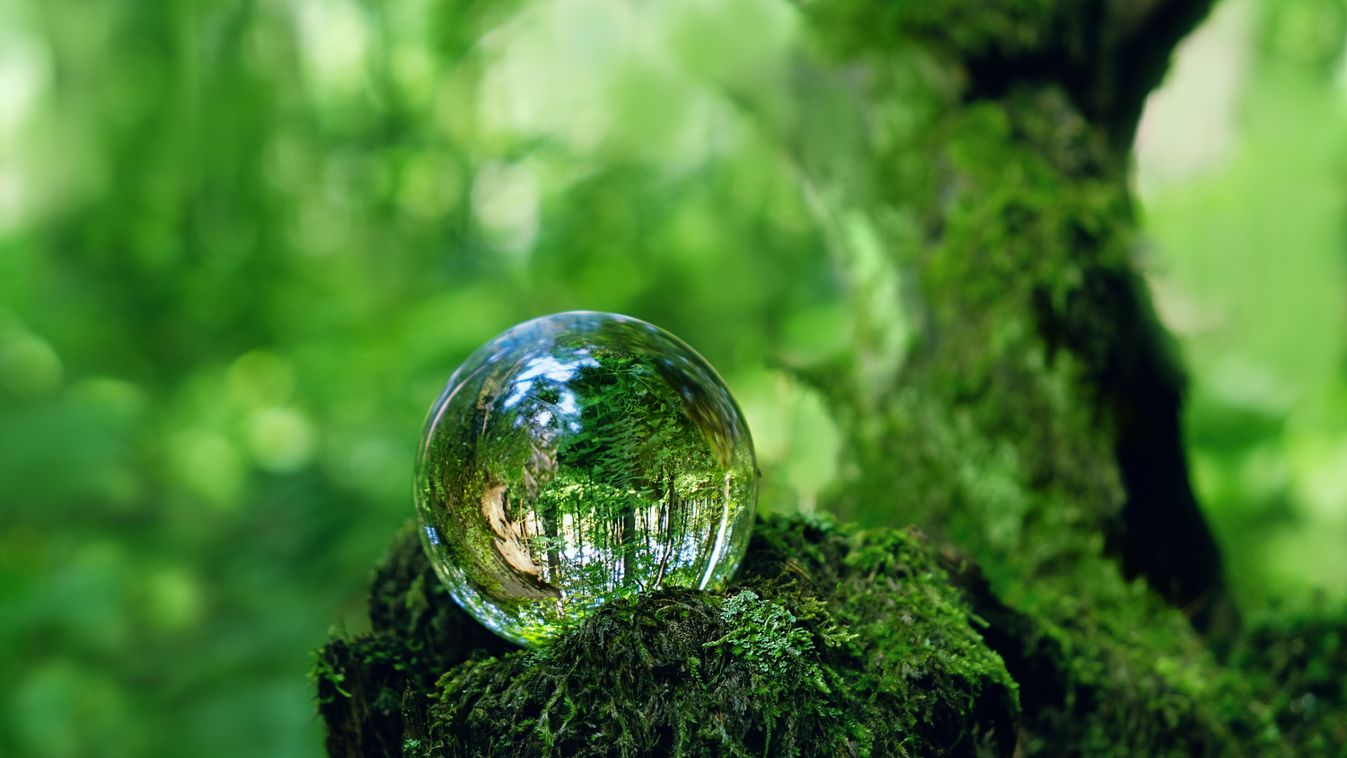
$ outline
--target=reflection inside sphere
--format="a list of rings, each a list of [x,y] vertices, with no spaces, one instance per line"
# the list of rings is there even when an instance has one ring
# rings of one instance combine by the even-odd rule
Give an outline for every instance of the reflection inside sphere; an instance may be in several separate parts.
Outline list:
[[[436,570],[460,605],[504,638],[536,645],[610,598],[664,586],[707,588],[722,585],[735,571],[746,549],[756,501],[756,473],[751,438],[741,413],[715,371],[687,345],[648,323],[615,314],[579,312],[553,315],[518,325],[475,352],[455,373],[430,413],[418,458],[416,493],[425,546]]]

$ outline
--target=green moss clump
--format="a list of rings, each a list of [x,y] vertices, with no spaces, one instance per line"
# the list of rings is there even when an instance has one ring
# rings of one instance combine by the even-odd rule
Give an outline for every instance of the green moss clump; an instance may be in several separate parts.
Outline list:
[[[1317,604],[1307,608],[1281,609],[1255,618],[1227,648],[1226,659],[1233,670],[1243,672],[1250,678],[1250,685],[1275,720],[1278,730],[1288,745],[1298,745],[1302,754],[1327,755],[1347,755],[1347,606],[1325,607]]]
[[[434,686],[425,686],[424,674],[434,670],[431,660],[401,647],[397,630],[356,641],[378,654],[373,664],[345,653],[351,643],[334,638],[319,659],[320,705],[331,731],[357,735],[369,729],[359,716],[379,723],[385,751],[393,723],[363,701],[402,704],[399,747],[414,755],[643,755],[651,753],[745,755],[900,755],[1010,753],[1016,741],[1017,690],[999,656],[986,645],[962,592],[951,583],[938,553],[915,532],[842,530],[823,520],[771,519],[760,524],[737,585],[719,594],[672,589],[609,604],[540,651],[481,649],[463,636],[419,640],[452,661]],[[411,592],[376,593],[375,608],[394,606]],[[328,742],[334,755],[363,752],[350,740]],[[408,538],[393,553],[413,562],[420,549]],[[388,676],[389,662],[399,662],[414,675]],[[347,685],[354,680],[363,684],[357,694]],[[455,634],[457,622],[439,627]]]
[[[427,734],[415,736],[416,754],[607,755],[646,755],[656,753],[749,755],[834,753],[850,742],[873,743],[862,712],[854,710],[839,670],[857,665],[826,611],[760,598],[748,589],[728,598],[683,590],[669,591],[613,603],[543,653],[516,652],[504,657],[473,661],[450,670],[440,682],[438,696],[430,708]]]
[[[393,756],[402,754],[404,725],[402,701],[405,691],[427,691],[442,672],[474,653],[501,653],[512,648],[458,608],[430,567],[410,526],[397,538],[373,575],[370,596],[370,632],[352,637],[337,630],[317,655],[314,669],[319,711],[327,726],[326,748],[331,755]]]
[[[413,738],[423,755],[467,754],[504,745],[517,754],[595,755],[652,753],[749,755],[924,754],[985,748],[1005,754],[1014,744],[1015,689],[998,656],[984,645],[958,591],[950,586],[932,551],[915,535],[895,532],[844,533],[820,522],[773,520],[761,524],[740,584],[721,595],[674,590],[609,605],[547,650],[474,661],[446,673],[429,713],[429,732]]]

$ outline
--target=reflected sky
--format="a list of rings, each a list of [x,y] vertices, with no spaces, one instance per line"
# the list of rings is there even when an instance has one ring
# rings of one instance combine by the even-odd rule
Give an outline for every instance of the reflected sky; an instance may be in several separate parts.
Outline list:
[[[510,393],[503,403],[505,409],[511,409],[524,399],[533,388],[538,379],[543,379],[557,385],[564,385],[575,377],[576,373],[583,367],[598,367],[599,363],[588,355],[588,349],[582,349],[574,352],[571,360],[563,360],[556,356],[548,354],[538,355],[529,358],[524,362],[521,372],[512,380]],[[573,394],[562,387],[562,400],[555,405],[562,414],[578,414],[578,408]]]

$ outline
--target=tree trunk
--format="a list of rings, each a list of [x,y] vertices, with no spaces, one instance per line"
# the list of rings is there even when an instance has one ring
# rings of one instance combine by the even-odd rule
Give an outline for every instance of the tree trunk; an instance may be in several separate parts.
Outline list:
[[[860,336],[854,363],[799,370],[828,397],[855,464],[832,506],[872,529],[773,518],[759,525],[738,583],[722,593],[663,592],[611,605],[542,654],[511,652],[465,618],[429,574],[412,539],[397,544],[372,593],[373,634],[334,640],[319,654],[318,689],[332,753],[494,754],[1007,754],[1292,752],[1345,739],[1342,702],[1320,692],[1316,716],[1306,717],[1284,685],[1312,668],[1342,665],[1347,653],[1330,645],[1331,664],[1306,652],[1303,638],[1334,640],[1342,624],[1244,631],[1225,593],[1219,552],[1190,487],[1180,431],[1182,377],[1133,261],[1135,227],[1127,180],[1128,153],[1144,99],[1163,73],[1174,45],[1209,9],[1206,0],[941,0],[932,2],[821,0],[801,5],[826,63],[801,66],[801,94],[850,104],[851,122],[812,123],[806,108],[782,132],[826,218],[865,227],[883,251],[882,268],[903,284],[894,292],[918,327],[901,366],[867,360],[867,349],[890,338],[881,308]],[[882,527],[913,522],[955,548],[937,548],[917,534]],[[900,101],[922,116],[890,124],[886,104]],[[1286,643],[1289,656],[1260,655],[1247,639],[1267,649]],[[753,93],[729,93],[753,108]]]

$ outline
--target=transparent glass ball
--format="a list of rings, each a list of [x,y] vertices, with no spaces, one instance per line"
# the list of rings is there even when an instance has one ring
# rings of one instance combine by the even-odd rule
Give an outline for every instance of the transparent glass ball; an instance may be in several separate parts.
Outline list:
[[[651,324],[623,315],[570,311],[516,325],[474,352],[453,375],[430,411],[418,456],[415,490],[423,541],[435,569],[460,605],[498,635],[524,645],[536,646],[610,599],[662,587],[717,588],[730,579],[745,553],[755,514],[757,478],[752,440],[741,411],[712,367],[685,343]]]

